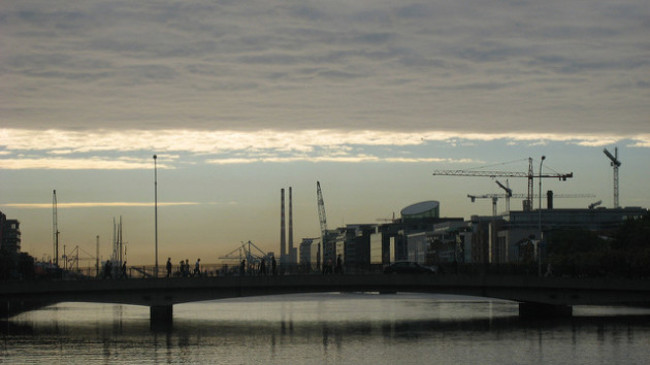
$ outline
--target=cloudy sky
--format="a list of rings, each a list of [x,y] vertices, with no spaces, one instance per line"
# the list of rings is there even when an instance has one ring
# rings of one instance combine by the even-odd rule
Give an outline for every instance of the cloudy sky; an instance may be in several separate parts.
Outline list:
[[[200,257],[210,263],[248,239],[270,251],[279,252],[280,189],[293,186],[295,238],[319,236],[315,181],[321,181],[330,227],[389,219],[407,205],[424,200],[440,200],[442,216],[465,217],[492,214],[489,200],[471,203],[466,194],[499,193],[499,188],[492,179],[432,176],[433,170],[482,168],[506,171],[527,171],[529,156],[537,167],[545,154],[544,173],[573,172],[575,177],[566,182],[544,179],[544,188],[559,194],[595,194],[589,198],[556,200],[556,207],[584,207],[597,200],[612,208],[612,170],[602,150],[619,148],[621,205],[649,207],[650,109],[650,4],[647,0],[591,1],[460,0],[402,1],[157,0],[137,1],[8,0],[0,2],[0,211],[21,221],[24,250],[39,258],[52,256],[52,190],[57,189],[59,227],[62,245],[94,253],[95,237],[99,234],[104,259],[109,256],[113,219],[122,216],[130,263],[153,264],[154,238],[154,154],[158,154],[159,240],[160,260]],[[525,178],[508,181],[516,193],[526,193]]]

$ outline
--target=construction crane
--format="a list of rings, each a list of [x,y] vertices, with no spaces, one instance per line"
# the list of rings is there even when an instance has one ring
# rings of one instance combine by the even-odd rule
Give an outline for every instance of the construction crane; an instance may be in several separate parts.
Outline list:
[[[598,206],[602,204],[602,200],[598,200],[600,201],[597,201],[593,203],[589,204],[588,209],[592,210],[593,209]]]
[[[319,217],[321,233],[321,239],[324,244],[327,232],[327,225],[325,209],[323,197],[321,188],[319,180],[317,183],[317,201]]]
[[[245,259],[249,264],[259,263],[263,259],[270,259],[270,255],[266,253],[249,240],[246,242],[242,242],[240,246],[225,255],[219,257],[219,259],[226,260],[239,260],[240,262]],[[258,252],[254,252],[255,249]]]
[[[53,235],[54,257],[54,263],[55,267],[58,267],[59,239],[58,220],[57,201],[56,190],[53,190],[53,200],[52,204],[53,208]]]
[[[493,216],[497,216],[497,203],[498,199],[503,198],[509,199],[510,198],[528,198],[527,194],[509,194],[490,194],[474,195],[468,194],[467,197],[471,199],[471,202],[475,202],[475,200],[480,199],[492,199],[492,204]],[[582,198],[595,197],[595,194],[558,194],[553,196],[553,198]],[[534,194],[532,198],[539,198],[539,194]],[[509,207],[507,207],[506,212],[507,214],[509,211]]]
[[[79,261],[94,261],[97,259],[81,248],[77,244],[70,254],[65,253],[65,245],[64,248],[64,254],[62,258],[64,262],[64,269],[69,270],[74,270],[79,271]],[[80,252],[87,256],[81,257],[80,258]]]
[[[495,216],[497,215],[497,200],[501,197],[505,197],[508,195],[500,194],[490,194],[478,195],[473,195],[467,194],[468,198],[470,198],[472,203],[474,203],[476,199],[488,199],[488,198],[492,200],[492,215]]]
[[[557,173],[534,175],[533,168],[533,159],[528,157],[529,165],[528,172],[485,171],[487,170],[437,170],[433,172],[434,176],[440,175],[451,176],[464,176],[485,177],[489,177],[493,178],[498,177],[507,177],[528,178],[528,191],[526,199],[524,203],[524,210],[528,211],[533,209],[533,178],[557,178],[561,181],[566,181],[566,179],[573,177],[573,173]]]
[[[512,189],[509,188],[509,183],[507,179],[506,181],[506,185],[504,185],[500,182],[497,180],[495,180],[496,184],[506,192],[505,194],[506,204],[506,212],[510,212],[510,198],[511,198],[513,194]],[[496,206],[496,201],[495,204]]]
[[[613,168],[613,190],[614,208],[619,208],[619,178],[618,169],[621,165],[621,163],[618,159],[618,150],[615,146],[615,151],[613,156],[606,148],[603,151],[606,156],[611,160],[611,165]]]

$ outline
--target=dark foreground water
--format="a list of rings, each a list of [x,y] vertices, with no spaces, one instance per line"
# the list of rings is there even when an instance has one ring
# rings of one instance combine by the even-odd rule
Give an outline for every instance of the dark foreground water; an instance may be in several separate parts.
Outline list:
[[[398,294],[393,295],[332,293],[251,298],[175,305],[173,328],[151,328],[146,307],[79,303],[64,303],[17,316],[1,324],[0,363],[14,364],[33,363],[63,364],[168,363],[240,364],[589,364],[650,364],[650,309],[598,307],[575,307],[573,318],[558,320],[524,320],[518,318],[516,303],[445,295]]]

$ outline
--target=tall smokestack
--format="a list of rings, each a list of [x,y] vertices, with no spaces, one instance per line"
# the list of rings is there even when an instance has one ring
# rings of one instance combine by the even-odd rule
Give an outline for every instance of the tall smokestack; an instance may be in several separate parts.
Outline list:
[[[285,220],[285,199],[284,188],[282,188],[281,191],[281,251],[280,260],[282,263],[285,259],[286,255],[286,243]]]
[[[288,227],[289,231],[288,244],[288,252],[291,258],[291,263],[295,263],[294,260],[295,259],[293,255],[294,254],[293,239],[293,231],[292,210],[292,187],[289,187],[289,223]]]

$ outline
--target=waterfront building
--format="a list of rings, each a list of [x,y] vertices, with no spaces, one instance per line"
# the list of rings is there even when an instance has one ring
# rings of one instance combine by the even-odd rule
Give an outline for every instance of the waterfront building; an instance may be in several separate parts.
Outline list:
[[[503,220],[498,228],[498,241],[502,251],[505,255],[503,262],[519,262],[528,259],[527,255],[531,242],[537,245],[540,239],[540,225],[543,239],[554,231],[570,229],[582,229],[596,232],[607,237],[628,219],[636,219],[648,214],[648,210],[640,207],[627,207],[610,209],[606,208],[588,209],[547,209],[531,211],[512,211],[508,214],[503,216]]]
[[[303,238],[299,246],[299,253],[300,257],[299,264],[305,271],[309,272],[313,270],[319,270],[320,268],[319,262],[320,256],[320,250],[321,238]]]
[[[19,253],[21,248],[21,241],[20,222],[15,219],[7,219],[4,213],[0,212],[0,248],[9,253]]]
[[[470,220],[463,223],[455,222],[447,222],[434,225],[432,231],[425,234],[431,237],[427,240],[432,244],[437,241],[438,248],[431,247],[430,249],[438,252],[446,247],[439,244],[447,242],[446,250],[450,250],[455,240],[454,257],[460,262],[457,250],[462,250],[464,262],[471,263],[497,264],[502,263],[521,263],[536,260],[540,238],[540,222],[542,235],[548,235],[557,230],[574,229],[583,229],[597,232],[603,235],[609,235],[621,225],[627,219],[638,218],[648,213],[647,209],[634,207],[610,209],[603,208],[595,209],[548,209],[529,211],[512,211],[496,216],[472,216]],[[438,261],[445,262],[450,255],[437,253]]]
[[[336,229],[327,231],[323,240],[322,249],[322,263],[327,264],[328,262],[335,263],[338,255],[340,255],[345,259],[345,249],[344,251],[346,236],[346,228],[338,228]]]

